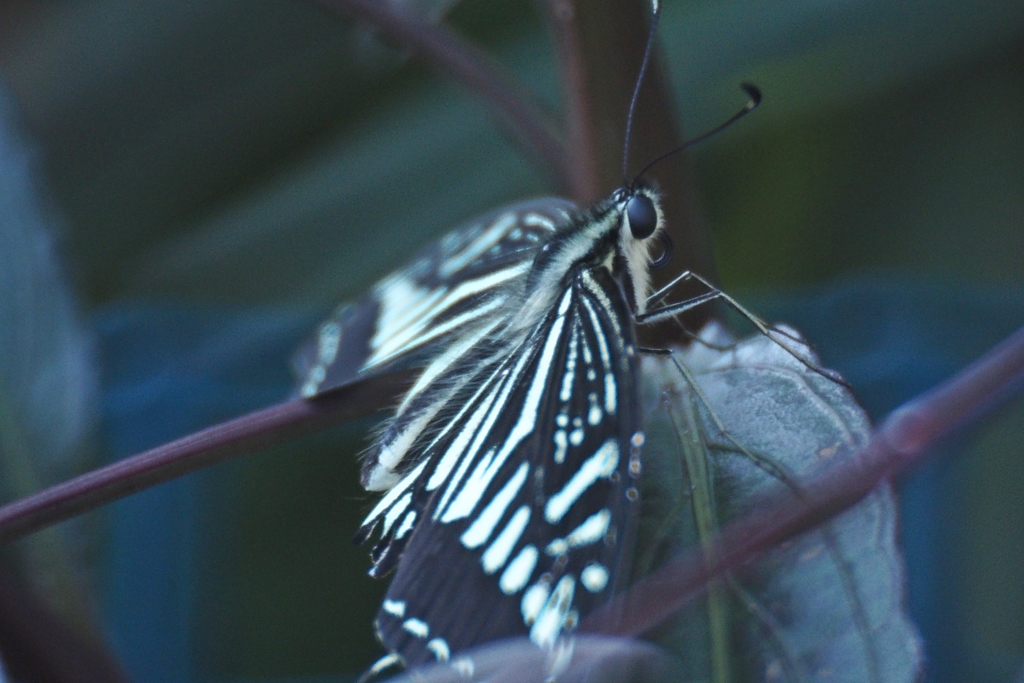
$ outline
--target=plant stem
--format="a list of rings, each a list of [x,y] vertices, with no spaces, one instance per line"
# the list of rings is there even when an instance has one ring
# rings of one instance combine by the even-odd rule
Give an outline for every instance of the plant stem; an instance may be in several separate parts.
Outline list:
[[[362,416],[392,401],[407,377],[403,374],[397,377],[369,379],[343,386],[309,400],[299,399],[287,402],[228,421],[103,467],[8,504],[0,508],[0,545],[156,485],[237,456],[293,439],[302,434],[328,428],[349,419]]]
[[[571,188],[574,172],[567,158],[555,120],[534,97],[491,57],[444,25],[434,25],[411,14],[403,14],[396,11],[388,3],[371,0],[315,0],[319,5],[335,14],[343,15],[353,20],[369,23],[399,46],[409,49],[491,105],[500,123],[530,158],[539,163],[552,177],[557,187],[564,192]]]

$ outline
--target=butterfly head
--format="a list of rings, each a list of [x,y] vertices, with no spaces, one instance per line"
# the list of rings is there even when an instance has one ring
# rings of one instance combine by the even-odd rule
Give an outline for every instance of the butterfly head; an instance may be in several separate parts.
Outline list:
[[[578,213],[554,233],[538,250],[525,283],[522,314],[513,321],[512,326],[528,327],[548,310],[567,282],[578,275],[581,269],[605,268],[619,281],[632,309],[638,313],[644,312],[650,281],[649,270],[665,258],[668,244],[664,237],[664,221],[658,192],[648,185],[636,183],[615,191],[609,198],[587,211]],[[666,250],[656,262],[649,260],[653,241],[660,241]]]
[[[657,203],[657,197],[646,192],[625,190],[622,202],[622,212],[632,237],[638,240],[645,240],[653,235],[661,223],[660,208]]]
[[[671,243],[664,228],[665,224],[658,192],[646,185],[635,184],[617,191],[612,196],[612,212],[617,218],[618,241],[616,255],[619,261],[615,264],[623,276],[624,284],[629,288],[634,310],[643,314],[650,285],[650,270],[666,264],[671,251]],[[651,246],[656,241],[660,242],[663,252],[657,259],[651,260]]]

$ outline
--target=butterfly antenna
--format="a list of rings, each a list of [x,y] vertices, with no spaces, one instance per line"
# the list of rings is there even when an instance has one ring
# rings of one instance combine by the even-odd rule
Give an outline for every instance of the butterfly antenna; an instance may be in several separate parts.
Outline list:
[[[745,82],[740,85],[749,98],[744,107],[724,122],[675,148],[664,153],[650,162],[636,175],[637,180],[655,165],[667,158],[701,142],[721,132],[735,123],[752,111],[760,104],[762,95],[758,87],[750,83]]]
[[[660,13],[660,0],[652,0],[652,15],[648,38],[645,51],[628,112],[624,142],[622,168],[624,184],[629,185],[628,165],[629,152],[635,113],[643,81],[652,55],[655,35]]]

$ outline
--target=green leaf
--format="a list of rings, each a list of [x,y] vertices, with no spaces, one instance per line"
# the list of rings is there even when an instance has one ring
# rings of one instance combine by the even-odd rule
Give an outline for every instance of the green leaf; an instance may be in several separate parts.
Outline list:
[[[802,479],[818,468],[854,455],[870,434],[868,420],[847,389],[818,369],[816,357],[791,329],[735,343],[719,325],[708,325],[697,344],[670,357],[644,357],[644,383],[647,442],[645,449],[645,506],[637,573],[642,574],[684,547],[709,541],[717,526],[746,511],[765,496],[798,491]],[[686,664],[687,680],[736,681],[915,681],[921,675],[922,657],[918,635],[904,610],[903,562],[896,544],[896,506],[888,484],[831,522],[786,544],[740,571],[713,581],[704,597],[686,609],[657,637]]]

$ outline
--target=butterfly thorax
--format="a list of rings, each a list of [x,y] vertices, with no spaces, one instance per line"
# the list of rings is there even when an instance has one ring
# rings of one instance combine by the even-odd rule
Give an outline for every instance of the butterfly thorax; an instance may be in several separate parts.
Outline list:
[[[570,280],[576,277],[581,269],[605,267],[619,283],[633,312],[643,314],[650,289],[650,240],[664,226],[658,193],[643,184],[617,190],[608,199],[589,210],[576,215],[538,250],[525,284],[521,311],[510,320],[510,331],[528,329],[551,310],[556,298]],[[633,235],[627,210],[630,200],[641,196],[650,201],[657,216],[654,232],[641,239]]]

